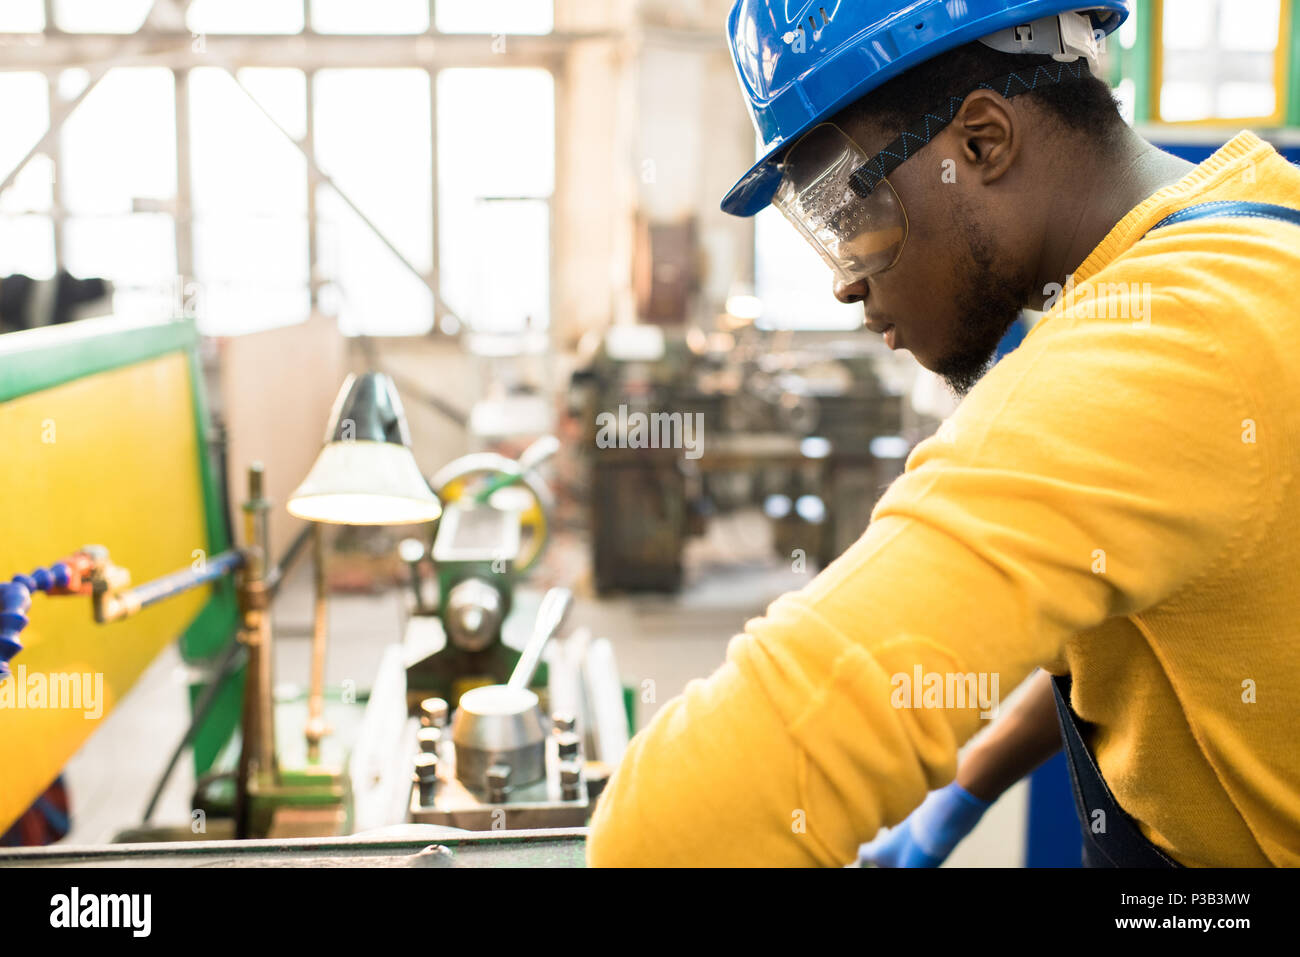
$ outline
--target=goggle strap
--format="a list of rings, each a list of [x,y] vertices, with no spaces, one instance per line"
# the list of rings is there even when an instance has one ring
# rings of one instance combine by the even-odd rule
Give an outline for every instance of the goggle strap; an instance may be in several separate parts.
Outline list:
[[[1014,72],[974,86],[963,95],[949,97],[947,105],[938,112],[927,112],[921,121],[895,139],[850,175],[849,184],[856,194],[864,198],[904,162],[930,142],[953,121],[962,104],[971,93],[981,89],[993,90],[1008,99],[1038,89],[1080,79],[1091,73],[1085,57],[1071,61],[1037,65],[1032,71]]]

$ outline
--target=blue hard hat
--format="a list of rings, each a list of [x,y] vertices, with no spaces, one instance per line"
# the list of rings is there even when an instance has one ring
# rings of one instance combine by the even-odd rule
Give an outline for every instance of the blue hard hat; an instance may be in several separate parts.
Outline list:
[[[910,0],[736,0],[728,19],[728,43],[763,151],[762,159],[744,175],[723,199],[722,210],[740,216],[753,216],[770,202],[782,177],[773,160],[793,139],[908,69],[948,50],[1017,25],[1068,12],[1089,12],[1095,27],[1109,35],[1130,15],[1127,0]]]

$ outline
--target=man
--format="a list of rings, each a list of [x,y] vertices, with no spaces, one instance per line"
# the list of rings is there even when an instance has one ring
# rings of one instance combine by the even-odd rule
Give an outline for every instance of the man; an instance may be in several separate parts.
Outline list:
[[[1296,748],[1300,542],[1300,348],[1294,285],[1300,268],[1300,173],[1257,137],[1243,132],[1197,168],[1164,154],[1129,130],[1089,65],[1093,45],[1128,15],[1125,2],[882,2],[812,4],[801,14],[783,0],[739,0],[729,20],[731,48],[766,154],[724,201],[724,209],[748,216],[774,201],[834,269],[836,297],[863,305],[867,326],[969,395],[935,437],[921,444],[877,506],[864,536],[801,591],[781,597],[730,644],[725,665],[666,706],[634,741],[596,809],[588,852],[592,864],[845,865],[882,826],[894,826],[955,776],[957,751],[995,712],[972,689],[1012,689],[1039,667],[1058,679],[1036,681],[1027,715],[1052,714],[1046,694],[1059,694],[1084,822],[1091,864],[1300,865],[1300,748]],[[1048,310],[1019,348],[983,374],[1002,335],[1023,306]]]

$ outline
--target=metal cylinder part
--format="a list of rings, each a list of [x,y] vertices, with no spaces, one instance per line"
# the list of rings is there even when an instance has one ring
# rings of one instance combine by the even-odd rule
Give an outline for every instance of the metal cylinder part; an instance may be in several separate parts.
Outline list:
[[[448,705],[444,699],[436,697],[422,699],[420,706],[420,725],[425,728],[444,728],[447,723]]]
[[[444,620],[451,642],[457,647],[465,651],[478,651],[490,646],[497,636],[504,616],[504,602],[500,591],[484,580],[477,578],[467,578],[454,586],[449,592]]]
[[[581,781],[581,775],[580,766],[575,762],[565,762],[560,771],[561,795],[564,800],[575,800],[579,797]]]
[[[572,760],[577,758],[579,754],[581,742],[578,734],[571,732],[564,732],[558,735],[558,752],[561,760]]]
[[[502,764],[495,764],[488,768],[486,777],[488,802],[499,804],[505,803],[512,771],[510,766]]]
[[[545,734],[538,697],[529,688],[547,642],[559,630],[572,603],[572,594],[568,589],[552,588],[543,597],[531,635],[507,683],[474,688],[461,695],[453,723],[452,736],[456,751],[456,775],[469,789],[482,793],[488,789],[487,773],[493,765],[509,765],[514,785],[526,785],[545,778]]]
[[[427,727],[420,730],[417,737],[419,745],[420,751],[424,753],[431,753],[436,754],[441,740],[442,729],[435,727]]]
[[[526,689],[510,689],[505,686],[486,686],[465,691],[453,721],[452,736],[456,751],[456,775],[469,789],[482,793],[488,790],[487,772],[495,765],[507,765],[511,770],[511,782],[519,787],[542,779],[545,775],[545,737],[536,694]]]
[[[416,756],[413,782],[418,786],[421,806],[431,806],[435,803],[437,781],[438,759],[435,754],[421,752]]]

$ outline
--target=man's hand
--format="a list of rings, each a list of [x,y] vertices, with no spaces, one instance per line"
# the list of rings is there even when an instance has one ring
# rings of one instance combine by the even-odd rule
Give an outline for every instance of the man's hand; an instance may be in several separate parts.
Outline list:
[[[897,827],[885,831],[873,841],[860,847],[858,865],[897,868],[939,867],[959,842],[970,833],[991,804],[969,793],[956,782],[929,794],[921,806]]]

